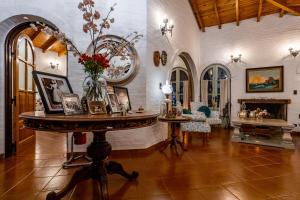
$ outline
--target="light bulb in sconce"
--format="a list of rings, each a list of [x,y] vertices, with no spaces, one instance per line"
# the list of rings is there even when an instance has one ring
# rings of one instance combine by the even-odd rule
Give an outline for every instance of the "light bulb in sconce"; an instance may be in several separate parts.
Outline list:
[[[231,55],[231,62],[233,63],[237,63],[240,62],[238,63],[242,62],[242,61],[241,57],[242,59],[242,54],[239,54],[238,57],[233,55]]]
[[[295,59],[297,57],[300,52],[300,50],[294,50],[293,48],[289,48],[290,55],[292,55]]]
[[[168,80],[167,80],[165,85],[162,86],[162,90],[163,94],[168,95],[172,94],[173,90],[171,85],[170,84]]]
[[[53,69],[59,70],[59,64],[58,63],[54,64],[53,62],[50,62],[50,68]]]

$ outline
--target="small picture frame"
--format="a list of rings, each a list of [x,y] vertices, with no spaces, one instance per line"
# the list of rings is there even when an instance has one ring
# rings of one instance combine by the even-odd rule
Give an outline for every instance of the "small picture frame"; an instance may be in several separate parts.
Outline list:
[[[64,110],[65,115],[74,115],[83,114],[83,109],[81,103],[81,102],[78,95],[76,94],[64,94],[62,97],[62,103]]]
[[[120,113],[120,104],[118,99],[116,95],[117,94],[111,93],[109,93],[108,96],[109,103],[112,113]]]
[[[96,115],[107,114],[106,105],[104,101],[88,101],[88,106],[90,114]]]
[[[117,98],[119,101],[119,103],[124,105],[126,111],[130,111],[131,109],[131,105],[129,97],[128,90],[127,88],[123,87],[114,86],[114,93],[116,94]]]
[[[68,77],[48,73],[36,71],[33,71],[32,74],[39,93],[44,107],[47,114],[56,113],[62,113],[65,111],[64,110],[62,102],[62,96],[65,94],[69,94],[73,93],[71,86],[67,78]]]

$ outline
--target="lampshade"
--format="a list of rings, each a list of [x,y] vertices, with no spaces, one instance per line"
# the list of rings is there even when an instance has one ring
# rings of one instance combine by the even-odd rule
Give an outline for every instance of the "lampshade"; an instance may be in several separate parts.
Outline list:
[[[169,95],[173,93],[172,92],[173,90],[171,85],[170,85],[168,80],[167,80],[165,85],[163,85],[162,90],[162,91],[165,95]]]

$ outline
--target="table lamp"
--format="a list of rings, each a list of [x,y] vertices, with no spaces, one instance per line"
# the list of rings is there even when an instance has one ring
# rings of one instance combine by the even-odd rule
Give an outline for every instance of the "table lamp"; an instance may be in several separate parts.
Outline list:
[[[167,80],[165,85],[163,85],[162,90],[163,94],[167,97],[165,98],[166,110],[166,117],[170,116],[169,115],[169,112],[171,108],[171,104],[172,102],[169,98],[173,91],[172,86],[170,85],[168,80]]]

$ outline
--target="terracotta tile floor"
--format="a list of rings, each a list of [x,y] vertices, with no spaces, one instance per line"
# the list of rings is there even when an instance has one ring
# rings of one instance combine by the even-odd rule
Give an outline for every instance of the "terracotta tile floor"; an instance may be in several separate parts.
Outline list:
[[[126,199],[131,200],[209,200],[259,200],[263,199],[276,200],[300,200],[300,136],[293,136],[297,147],[295,151],[233,143],[230,142],[230,132],[220,129],[215,129],[208,145],[203,146],[201,138],[197,135],[193,135],[189,150],[178,158],[168,147],[163,154],[155,150],[151,151],[113,152],[111,159],[121,162],[126,169],[139,171],[140,175],[137,181],[129,182],[117,175],[109,176],[109,193],[112,200]],[[39,199],[45,199],[48,192],[54,190],[60,190],[71,178],[74,169],[65,170],[60,167],[65,158],[66,149],[65,140],[65,135],[52,133],[38,133],[35,144],[31,144],[20,154],[0,162],[0,199],[28,200]],[[64,199],[80,200],[97,199],[98,185],[90,180],[79,184]]]

